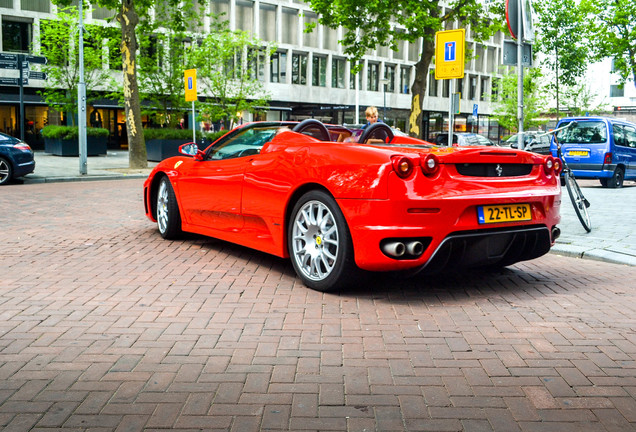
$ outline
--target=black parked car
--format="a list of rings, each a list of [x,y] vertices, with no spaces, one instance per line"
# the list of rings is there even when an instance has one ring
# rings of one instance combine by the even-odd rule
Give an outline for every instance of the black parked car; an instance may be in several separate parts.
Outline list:
[[[539,132],[524,132],[524,150],[525,150],[540,154],[549,155],[550,153],[550,136],[543,134]],[[518,133],[508,138],[503,144],[512,148],[517,148]]]
[[[8,183],[11,179],[23,176],[34,171],[35,167],[34,155],[32,150],[28,144],[21,140],[12,136],[0,132],[0,186]]]

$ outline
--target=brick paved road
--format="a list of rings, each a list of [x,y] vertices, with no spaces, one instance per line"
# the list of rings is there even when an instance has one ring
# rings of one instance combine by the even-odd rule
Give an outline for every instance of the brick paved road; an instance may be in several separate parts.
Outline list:
[[[193,238],[177,242],[163,241],[143,215],[140,180],[119,181],[4,186],[0,191],[0,429],[11,431],[153,431],[162,429],[238,431],[275,430],[421,431],[615,431],[636,430],[636,359],[635,284],[636,268],[552,255],[493,274],[477,273],[406,282],[385,278],[349,292],[325,295],[299,285],[288,262],[212,239]]]

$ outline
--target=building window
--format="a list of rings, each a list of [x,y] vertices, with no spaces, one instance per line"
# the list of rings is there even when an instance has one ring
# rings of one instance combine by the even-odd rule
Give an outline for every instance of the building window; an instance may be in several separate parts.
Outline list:
[[[341,59],[333,58],[332,61],[332,88],[345,88],[345,60]]]
[[[259,29],[260,39],[267,41],[271,41],[276,40],[276,6],[260,3],[259,14]]]
[[[318,16],[314,13],[308,12],[304,12],[304,24],[314,26],[312,32],[303,32],[303,42],[304,46],[318,48]]]
[[[464,80],[463,78],[456,80],[456,84],[455,93],[459,93],[459,97],[461,100],[463,92]]]
[[[442,93],[442,97],[447,98],[449,97],[450,93],[450,80],[446,79],[444,79],[443,82]]]
[[[622,87],[618,85],[611,85],[610,88],[610,97],[624,97],[624,87]]]
[[[258,81],[265,82],[265,62],[266,56],[264,51],[259,49],[250,49],[248,52],[248,71],[250,79],[257,79]],[[240,61],[240,53],[237,53],[237,61]]]
[[[294,9],[282,7],[282,42],[289,44],[298,44],[298,11]]]
[[[477,92],[477,77],[471,77],[469,83],[470,83],[469,92],[469,100],[476,100]]]
[[[318,56],[314,56],[312,66],[312,86],[318,86],[325,87],[326,85],[327,57]]]
[[[23,52],[28,53],[31,45],[32,37],[32,22],[11,21],[3,17],[2,24],[2,36],[3,46],[2,50],[8,52]]]
[[[249,32],[253,31],[253,1],[236,0],[236,5],[235,20],[236,28],[242,30]]]
[[[410,93],[411,73],[411,68],[409,67],[401,67],[400,72],[400,93],[405,94],[406,94]]]
[[[367,90],[372,91],[379,91],[379,64],[375,63],[369,63],[367,67]]]
[[[361,72],[354,74],[353,69],[355,65],[351,63],[350,67],[349,82],[349,88],[353,90],[357,89],[356,88],[356,76],[358,80],[358,89],[362,90],[362,76]],[[363,65],[363,61],[359,63],[362,68]]]
[[[307,85],[307,54],[294,53],[292,56],[292,83],[296,84]]]
[[[429,74],[429,88],[428,95],[432,97],[437,97],[438,89],[438,81],[435,77],[433,73]]]
[[[482,77],[481,80],[480,97],[480,101],[485,101],[486,99],[488,84],[488,78],[486,77]]]
[[[284,52],[277,52],[272,55],[270,62],[270,78],[271,82],[276,83],[286,83],[286,66],[287,54]]]
[[[37,12],[50,13],[50,0],[21,0],[21,10],[25,10]]]
[[[388,80],[388,82],[386,85],[386,89],[385,87],[386,92],[392,93],[395,92],[395,74],[396,66],[394,65],[385,65],[384,70],[384,78]]]

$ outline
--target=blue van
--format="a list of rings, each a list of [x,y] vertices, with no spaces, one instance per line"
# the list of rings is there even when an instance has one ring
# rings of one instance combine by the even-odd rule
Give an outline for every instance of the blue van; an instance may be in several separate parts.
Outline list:
[[[562,145],[562,153],[568,165],[573,171],[576,178],[581,179],[599,179],[603,187],[618,188],[623,187],[623,180],[636,180],[636,124],[612,118],[602,117],[569,117],[559,121],[557,128],[575,120],[576,124],[557,133],[558,140]],[[553,138],[550,146],[551,154],[556,158],[556,146]]]

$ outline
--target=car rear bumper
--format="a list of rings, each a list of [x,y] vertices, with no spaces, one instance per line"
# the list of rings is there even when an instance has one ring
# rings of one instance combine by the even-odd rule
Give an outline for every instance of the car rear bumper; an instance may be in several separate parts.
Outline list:
[[[555,239],[551,234],[560,220],[559,212],[561,200],[560,192],[537,197],[524,196],[502,200],[467,198],[442,199],[416,203],[409,201],[338,200],[339,204],[348,221],[354,248],[356,265],[365,270],[376,271],[388,271],[439,266],[442,260],[446,265],[469,266],[492,265],[507,265],[519,261],[535,258],[548,252]],[[527,203],[531,205],[532,221],[489,224],[479,224],[477,206],[502,203]],[[395,241],[405,244],[418,240],[424,247],[424,252],[418,256],[411,256],[407,253],[399,257],[390,256],[382,249],[387,242]],[[368,215],[374,215],[377,223],[369,223]],[[412,213],[416,208],[419,213]]]
[[[573,172],[575,177],[581,179],[585,178],[590,179],[611,178],[613,175],[617,165],[615,164],[590,164],[572,163],[568,163],[568,165]]]
[[[20,163],[15,166],[13,176],[16,177],[20,177],[28,174],[33,172],[35,169],[35,162],[33,159],[32,161]]]

